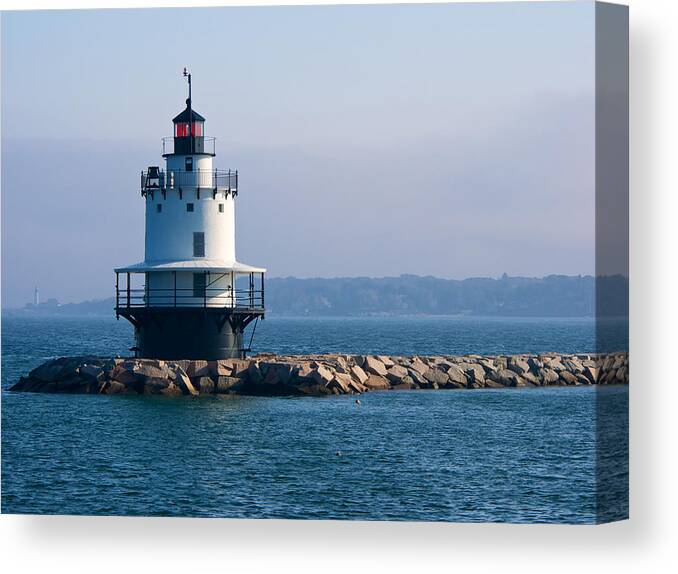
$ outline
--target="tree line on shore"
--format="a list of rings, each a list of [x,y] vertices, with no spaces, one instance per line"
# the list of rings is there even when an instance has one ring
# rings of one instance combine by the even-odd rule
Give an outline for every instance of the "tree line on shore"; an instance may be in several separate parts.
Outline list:
[[[398,277],[371,278],[367,277],[341,278],[299,278],[291,277],[267,279],[265,291],[267,312],[273,316],[355,316],[378,315],[453,315],[523,317],[567,317],[628,316],[629,281],[627,277],[619,275],[597,277],[553,275],[541,278],[511,277],[504,275],[500,278],[443,279],[429,276],[402,275]],[[26,305],[20,312],[49,315],[112,315],[115,302],[112,297],[78,303],[60,304],[54,299],[38,306]]]

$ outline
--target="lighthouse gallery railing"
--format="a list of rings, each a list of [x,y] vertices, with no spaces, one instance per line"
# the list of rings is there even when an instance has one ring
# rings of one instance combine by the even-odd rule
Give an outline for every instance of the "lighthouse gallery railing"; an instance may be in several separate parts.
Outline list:
[[[195,139],[200,141],[200,149],[195,151],[195,153],[203,153],[215,156],[216,152],[216,138],[207,136],[201,136]],[[170,136],[162,138],[162,156],[174,154],[176,138],[173,136]]]
[[[192,288],[150,288],[146,287],[132,288],[128,285],[121,286],[116,276],[116,309],[135,308],[197,308],[247,310],[264,310],[264,296],[263,279],[259,288],[255,287],[254,277],[250,280],[250,284],[248,288]]]
[[[154,191],[164,192],[168,190],[190,188],[199,188],[230,192],[236,194],[238,189],[238,170],[216,170],[174,171],[155,170],[141,171],[141,190],[142,194]]]

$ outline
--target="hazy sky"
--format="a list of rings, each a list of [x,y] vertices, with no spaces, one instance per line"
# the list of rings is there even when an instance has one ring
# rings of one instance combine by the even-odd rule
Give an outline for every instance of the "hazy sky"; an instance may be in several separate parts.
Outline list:
[[[240,169],[240,194],[236,202],[238,260],[268,268],[270,276],[381,276],[408,273],[449,277],[594,273],[594,30],[593,3],[558,3],[229,8],[4,13],[2,19],[2,306],[19,306],[31,299],[33,287],[64,302],[111,296],[114,284],[113,267],[143,260],[144,205],[139,192],[139,172],[147,166],[161,164],[160,138],[171,134],[171,118],[183,109],[187,86],[179,73],[187,65],[194,76],[194,108],[207,118],[206,134],[218,137],[216,167]]]

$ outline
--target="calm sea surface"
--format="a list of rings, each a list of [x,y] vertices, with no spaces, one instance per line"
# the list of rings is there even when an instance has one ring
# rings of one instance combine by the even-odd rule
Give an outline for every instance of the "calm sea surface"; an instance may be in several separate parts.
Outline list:
[[[367,393],[356,407],[353,397],[301,398],[181,398],[20,394],[5,391],[18,377],[52,356],[83,354],[124,355],[134,342],[129,324],[105,318],[23,318],[3,316],[2,329],[2,507],[3,513],[102,514],[388,520],[556,522],[585,523],[627,516],[627,390],[621,387],[596,388],[584,387]],[[593,320],[415,318],[297,319],[269,318],[257,327],[253,350],[286,353],[337,352],[393,354],[432,354],[544,352],[589,352],[597,348]],[[626,330],[613,320],[604,326],[606,346],[619,351],[627,348]],[[604,433],[605,454],[596,451],[596,433]]]

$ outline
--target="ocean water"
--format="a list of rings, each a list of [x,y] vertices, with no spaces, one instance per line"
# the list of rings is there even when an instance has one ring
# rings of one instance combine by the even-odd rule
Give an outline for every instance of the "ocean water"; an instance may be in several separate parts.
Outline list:
[[[551,522],[584,523],[624,518],[627,514],[628,393],[625,387],[582,387],[366,393],[358,407],[351,396],[274,398],[256,397],[182,398],[21,394],[5,390],[21,375],[51,356],[82,354],[123,355],[134,342],[128,323],[106,318],[23,318],[2,317],[2,509],[3,513],[141,515],[385,520]],[[520,352],[585,352],[594,350],[597,340],[593,320],[428,318],[306,319],[269,318],[256,328],[254,350],[290,353],[341,352],[400,354],[512,353]],[[624,326],[613,322],[607,326],[606,341],[618,350],[627,348]],[[595,446],[602,435],[607,446],[604,455]]]

